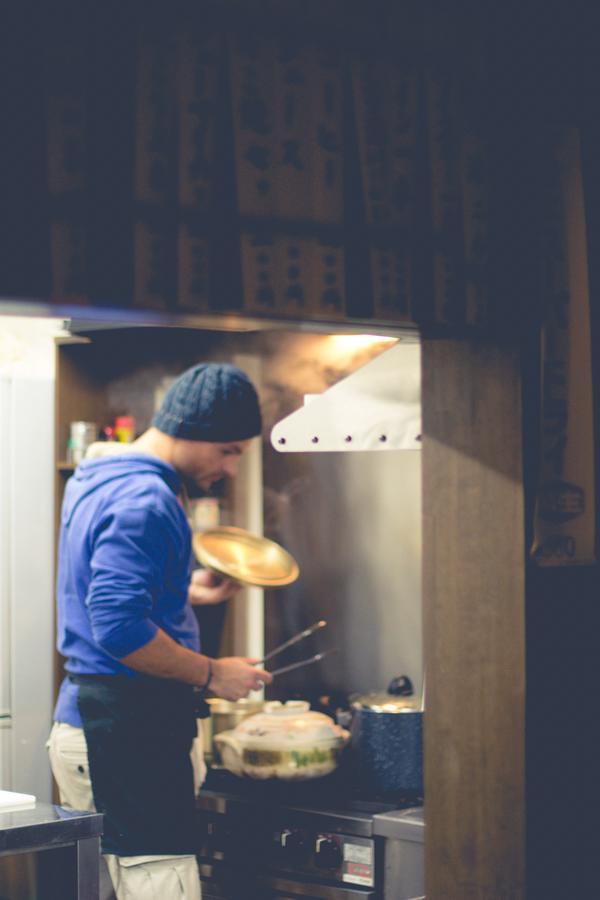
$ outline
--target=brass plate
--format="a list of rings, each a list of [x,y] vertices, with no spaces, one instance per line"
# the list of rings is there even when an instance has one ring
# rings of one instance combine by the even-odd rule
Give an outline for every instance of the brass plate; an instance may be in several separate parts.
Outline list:
[[[266,587],[278,587],[292,583],[298,578],[299,568],[294,558],[275,542],[242,529],[233,527],[220,527],[193,534],[193,548],[198,561],[208,568],[244,584]]]

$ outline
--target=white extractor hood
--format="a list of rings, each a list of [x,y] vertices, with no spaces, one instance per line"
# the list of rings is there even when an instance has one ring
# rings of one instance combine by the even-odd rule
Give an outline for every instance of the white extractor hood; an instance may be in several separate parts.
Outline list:
[[[400,342],[321,394],[312,396],[310,401],[275,425],[271,433],[271,443],[278,452],[305,452],[409,450],[420,450],[421,420],[420,387],[420,346],[416,343]]]

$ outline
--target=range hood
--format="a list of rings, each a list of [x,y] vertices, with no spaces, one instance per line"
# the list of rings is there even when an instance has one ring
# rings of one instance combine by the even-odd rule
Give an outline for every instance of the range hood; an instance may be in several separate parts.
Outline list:
[[[302,407],[286,417],[274,426],[271,433],[271,444],[278,452],[333,452],[403,450],[420,450],[421,420],[420,387],[420,347],[417,342],[400,342],[319,395],[312,395]]]

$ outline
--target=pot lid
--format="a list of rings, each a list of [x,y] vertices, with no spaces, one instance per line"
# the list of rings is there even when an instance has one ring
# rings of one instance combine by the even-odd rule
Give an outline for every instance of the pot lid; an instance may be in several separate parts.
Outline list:
[[[352,708],[357,709],[364,709],[380,713],[395,713],[415,711],[419,708],[418,701],[415,697],[412,683],[408,675],[396,676],[390,683],[386,691],[378,691],[352,697]]]
[[[300,744],[337,741],[346,734],[328,715],[311,710],[308,702],[299,700],[282,703],[278,700],[265,703],[262,711],[247,718],[237,725],[233,733],[242,745],[250,743],[254,746],[258,744],[267,747],[292,747]]]
[[[277,587],[290,584],[298,578],[299,568],[295,559],[282,547],[273,541],[240,528],[222,526],[195,533],[192,540],[194,552],[199,562],[210,569],[244,584],[267,587]]]
[[[385,692],[373,693],[359,696],[353,699],[352,706],[355,709],[365,709],[379,713],[398,713],[415,711],[417,708],[417,702],[415,697],[395,697]]]

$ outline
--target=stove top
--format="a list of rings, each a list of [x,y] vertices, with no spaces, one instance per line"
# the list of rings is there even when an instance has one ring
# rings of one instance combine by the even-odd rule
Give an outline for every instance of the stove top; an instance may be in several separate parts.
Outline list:
[[[262,810],[294,812],[304,818],[312,815],[327,818],[330,826],[334,819],[342,827],[354,833],[371,834],[373,816],[383,813],[421,806],[423,798],[413,794],[370,795],[352,778],[352,774],[341,767],[330,775],[323,778],[294,782],[240,778],[221,768],[211,767],[199,797],[199,807],[224,812],[227,806],[246,806],[260,803]]]

